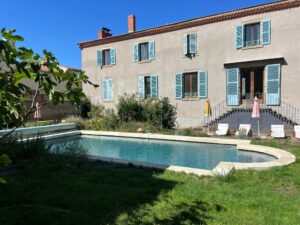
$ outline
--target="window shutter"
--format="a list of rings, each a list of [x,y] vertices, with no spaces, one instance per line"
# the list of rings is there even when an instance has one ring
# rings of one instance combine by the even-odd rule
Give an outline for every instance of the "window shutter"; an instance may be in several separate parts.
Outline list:
[[[103,100],[107,100],[108,99],[107,84],[107,80],[103,80],[102,82],[103,94]]]
[[[239,105],[240,101],[239,96],[239,69],[237,68],[233,68],[231,69],[227,69],[227,105],[230,106],[234,106]]]
[[[98,50],[97,53],[97,66],[102,66],[102,50]]]
[[[111,65],[115,65],[116,63],[116,49],[115,48],[111,48],[110,51],[110,59]]]
[[[190,39],[189,44],[189,48],[190,52],[188,53],[192,54],[196,54],[197,52],[197,34],[190,34],[189,37],[189,41]]]
[[[244,27],[243,25],[239,25],[237,26],[236,27],[236,48],[238,49],[244,47]]]
[[[145,98],[145,81],[144,76],[139,76],[138,79],[138,93],[140,98],[143,99]]]
[[[154,41],[150,41],[148,44],[148,55],[149,53],[148,57],[150,60],[154,60],[155,58],[155,42]]]
[[[270,44],[271,42],[271,21],[269,20],[266,20],[262,21],[260,25],[261,29],[261,44],[266,45]]]
[[[187,55],[188,53],[188,36],[189,35],[185,34],[183,40],[184,41],[183,50],[184,55]]]
[[[281,67],[280,64],[273,64],[271,65],[267,65],[266,68],[266,104],[269,105],[280,105],[280,76],[281,70],[280,72]]]
[[[175,98],[178,99],[182,99],[182,74],[176,74],[175,77]]]
[[[133,55],[133,59],[135,63],[139,61],[139,48],[138,44],[135,44],[133,50],[134,54]]]
[[[198,96],[200,99],[204,99],[208,97],[207,84],[207,78],[208,80],[207,73],[208,75],[207,71],[199,71],[198,74]]]
[[[112,83],[112,79],[108,79],[110,80],[107,80],[107,85],[108,89],[107,94],[108,100],[113,100],[113,96]]]
[[[150,93],[151,91],[151,98],[156,99],[158,98],[158,76],[151,76],[150,80],[151,86]]]

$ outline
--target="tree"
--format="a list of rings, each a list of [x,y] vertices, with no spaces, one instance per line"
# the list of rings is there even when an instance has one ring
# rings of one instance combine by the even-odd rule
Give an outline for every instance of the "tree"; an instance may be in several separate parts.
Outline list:
[[[19,43],[25,40],[20,36],[15,34],[15,30],[7,30],[3,28],[1,31],[2,38],[0,41],[0,121],[0,127],[8,126],[15,128],[19,127],[36,109],[35,104],[38,92],[41,91],[47,96],[48,101],[39,107],[42,107],[51,102],[55,105],[68,101],[77,106],[79,106],[82,99],[85,95],[80,87],[82,83],[93,85],[95,87],[99,87],[92,83],[84,72],[75,72],[70,70],[64,71],[60,68],[59,63],[53,54],[44,49],[42,57],[31,49],[24,47],[17,47]],[[25,92],[33,95],[30,106],[25,107],[23,103],[26,100],[24,96]],[[37,85],[34,89],[29,86],[25,84],[27,79]],[[66,91],[62,91],[57,88],[58,84],[65,86]],[[42,72],[41,67],[47,68],[47,72]]]

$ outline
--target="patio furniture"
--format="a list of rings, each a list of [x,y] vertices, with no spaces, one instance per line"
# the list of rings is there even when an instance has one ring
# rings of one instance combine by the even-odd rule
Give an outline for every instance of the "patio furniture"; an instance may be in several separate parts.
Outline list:
[[[223,124],[221,123],[219,124],[218,125],[218,129],[216,131],[216,135],[220,136],[224,136],[228,134],[229,126],[229,124],[225,123],[227,124]]]
[[[300,126],[298,125],[296,125],[294,126],[295,138],[300,139]]]
[[[239,127],[238,132],[237,130],[235,134],[236,136],[240,135],[241,131],[245,130],[243,131],[245,131],[247,136],[249,136],[251,133],[251,124],[240,124]]]
[[[285,138],[286,136],[285,137],[284,125],[271,125],[271,136],[274,138]]]

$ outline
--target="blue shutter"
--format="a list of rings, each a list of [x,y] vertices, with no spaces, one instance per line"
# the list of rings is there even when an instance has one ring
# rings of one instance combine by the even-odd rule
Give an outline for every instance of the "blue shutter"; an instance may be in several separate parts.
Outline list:
[[[183,47],[183,51],[184,55],[187,55],[188,53],[188,36],[189,35],[185,34],[183,40],[183,44],[184,42]]]
[[[144,76],[139,76],[138,79],[138,93],[140,98],[143,99],[145,98],[145,81]]]
[[[266,45],[270,44],[271,42],[271,21],[269,20],[263,20],[265,21],[261,21],[260,28],[261,26],[261,44]]]
[[[113,96],[112,83],[112,79],[108,79],[110,80],[107,80],[108,92],[107,90],[108,95],[107,93],[108,100],[113,100]]]
[[[158,98],[158,77],[156,76],[151,76],[150,79],[151,86],[150,90],[151,94],[151,98],[156,99]]]
[[[233,68],[231,69],[227,69],[227,105],[230,106],[234,106],[239,105],[240,101],[239,88],[239,69],[237,68]]]
[[[148,44],[148,55],[149,53],[148,57],[150,60],[154,60],[155,58],[155,42],[154,41],[150,41]]]
[[[271,65],[267,65],[266,68],[266,104],[269,105],[280,105],[280,76],[281,70],[280,72],[281,67],[280,64],[273,64]]]
[[[102,81],[103,95],[103,100],[113,100],[112,85],[112,79],[106,79],[108,80],[104,80]]]
[[[198,96],[200,99],[204,99],[208,97],[207,84],[207,78],[208,80],[207,73],[208,75],[207,71],[199,71],[198,74]]]
[[[178,99],[182,99],[182,74],[176,74],[175,77],[175,98]]]
[[[192,54],[196,54],[197,52],[197,35],[195,34],[190,34],[189,37],[189,51],[190,49],[189,53]]]
[[[108,94],[107,90],[108,92],[107,88],[108,90],[107,84],[107,80],[103,80],[102,83],[103,97],[102,95],[103,99],[103,100],[107,100],[108,98]]]
[[[135,44],[133,48],[133,59],[135,63],[139,61],[139,45],[137,44]]]
[[[110,59],[111,65],[115,65],[116,63],[116,49],[115,48],[111,48],[110,51]]]
[[[236,47],[237,49],[245,47],[244,46],[244,27],[243,25],[240,25],[236,26]]]
[[[97,66],[102,66],[102,50],[98,50],[97,53]]]

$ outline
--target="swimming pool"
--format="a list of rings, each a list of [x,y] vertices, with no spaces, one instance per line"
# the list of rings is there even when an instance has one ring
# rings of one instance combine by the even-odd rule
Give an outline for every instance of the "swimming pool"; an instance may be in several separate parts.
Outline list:
[[[49,140],[46,141],[51,147],[52,150],[58,150],[62,151],[70,146],[85,149],[89,155],[96,157],[117,159],[169,166],[173,165],[175,166],[211,170],[217,166],[221,162],[230,162],[251,163],[270,162],[275,160],[275,157],[263,153],[248,151],[242,151],[237,149],[236,145],[214,144],[177,141],[159,140],[149,139],[133,138],[115,137],[107,136],[80,135]]]

